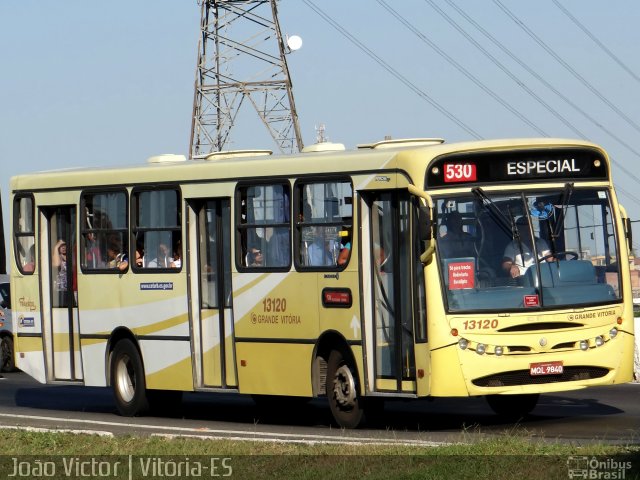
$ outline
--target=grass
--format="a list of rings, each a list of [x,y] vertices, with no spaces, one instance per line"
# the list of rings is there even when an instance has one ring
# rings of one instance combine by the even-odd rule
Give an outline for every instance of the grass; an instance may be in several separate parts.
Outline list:
[[[50,459],[58,464],[61,472],[63,458],[72,457],[81,459],[102,458],[106,461],[127,463],[129,454],[133,455],[133,478],[148,478],[151,468],[156,466],[155,477],[175,477],[174,470],[162,471],[162,468],[182,468],[180,478],[203,478],[195,468],[205,464],[208,469],[205,476],[211,478],[211,458],[217,460],[218,474],[231,473],[231,478],[255,479],[270,478],[287,478],[314,479],[337,478],[342,479],[449,478],[538,479],[568,478],[567,461],[569,457],[580,456],[607,458],[640,457],[640,446],[593,444],[583,446],[542,441],[529,435],[524,431],[509,431],[500,436],[467,443],[466,432],[461,433],[460,444],[434,447],[355,445],[318,445],[198,439],[121,436],[111,437],[65,433],[49,433],[14,430],[0,430],[0,443],[3,447],[3,455],[0,459],[0,476],[5,479],[13,462],[12,457],[29,456],[27,461]],[[625,472],[625,478],[640,478],[640,460],[634,469]]]

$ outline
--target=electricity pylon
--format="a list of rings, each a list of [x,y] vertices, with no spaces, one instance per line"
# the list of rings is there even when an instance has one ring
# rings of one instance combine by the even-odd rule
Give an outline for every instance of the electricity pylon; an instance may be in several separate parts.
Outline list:
[[[241,109],[253,107],[275,142],[279,151],[283,153],[291,153],[303,147],[293,95],[291,81],[285,55],[291,51],[284,43],[278,20],[276,0],[199,0],[201,7],[201,33],[196,73],[190,151],[192,158],[223,150],[231,142],[231,135]]]

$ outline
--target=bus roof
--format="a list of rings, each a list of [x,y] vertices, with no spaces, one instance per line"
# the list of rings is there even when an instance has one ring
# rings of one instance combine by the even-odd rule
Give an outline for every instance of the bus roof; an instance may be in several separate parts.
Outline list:
[[[225,180],[281,176],[286,177],[292,176],[361,171],[398,170],[421,176],[415,179],[420,182],[429,163],[436,158],[446,154],[497,151],[511,149],[526,149],[560,147],[582,147],[603,150],[597,144],[581,140],[554,138],[520,138],[487,140],[447,143],[426,138],[424,144],[414,139],[405,143],[394,139],[395,146],[384,142],[368,144],[355,150],[335,150],[284,155],[268,155],[263,151],[255,151],[256,155],[215,155],[208,158],[184,160],[181,156],[175,155],[175,161],[171,161],[171,155],[164,161],[127,166],[97,167],[54,170],[14,176],[10,181],[11,192],[43,190],[63,188],[102,186],[114,184],[123,185],[146,183],[170,183],[208,179]],[[384,148],[376,148],[384,143]]]

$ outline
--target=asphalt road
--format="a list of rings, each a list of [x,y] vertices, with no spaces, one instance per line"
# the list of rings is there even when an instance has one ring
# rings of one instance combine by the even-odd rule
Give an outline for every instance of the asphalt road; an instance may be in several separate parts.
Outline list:
[[[343,430],[331,425],[331,415],[325,401],[317,399],[303,405],[284,405],[279,409],[266,410],[258,408],[249,395],[207,393],[185,394],[181,405],[161,416],[129,418],[117,416],[110,389],[61,385],[41,385],[23,373],[9,373],[0,380],[0,428],[39,428],[64,430],[101,432],[106,435],[127,434],[245,439],[265,441],[323,443],[363,443],[435,445],[452,442],[471,441],[488,436],[519,432],[533,439],[578,444],[597,442],[616,444],[640,444],[640,384],[628,384],[543,395],[531,415],[516,424],[505,422],[494,415],[483,398],[441,398],[430,400],[387,402],[381,420],[376,426],[355,430]]]

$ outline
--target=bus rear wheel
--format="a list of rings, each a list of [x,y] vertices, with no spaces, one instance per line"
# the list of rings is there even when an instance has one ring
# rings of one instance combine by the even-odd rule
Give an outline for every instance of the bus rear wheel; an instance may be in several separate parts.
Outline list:
[[[352,362],[341,351],[335,350],[330,353],[327,368],[327,381],[326,390],[332,414],[338,425],[344,428],[355,428],[360,425],[364,418],[364,411],[358,385],[356,369]]]
[[[539,399],[539,394],[522,394],[520,395],[490,395],[486,396],[486,400],[491,408],[496,414],[505,419],[515,421],[523,418],[533,410],[537,404]]]
[[[145,414],[149,409],[149,403],[147,398],[143,364],[138,351],[134,344],[129,339],[123,339],[117,343],[112,353],[110,366],[111,372],[111,381],[113,388],[115,401],[118,412],[123,416],[133,416]]]

